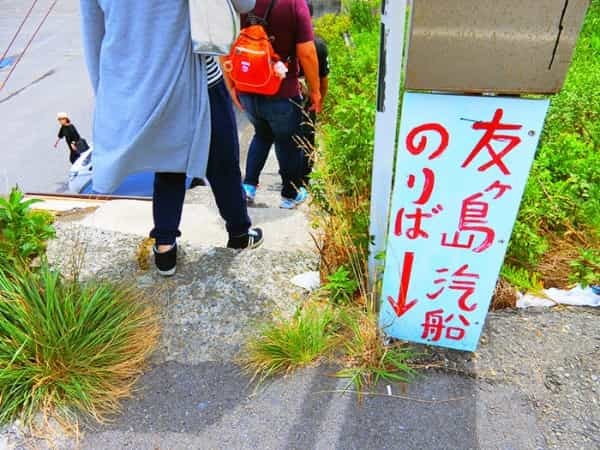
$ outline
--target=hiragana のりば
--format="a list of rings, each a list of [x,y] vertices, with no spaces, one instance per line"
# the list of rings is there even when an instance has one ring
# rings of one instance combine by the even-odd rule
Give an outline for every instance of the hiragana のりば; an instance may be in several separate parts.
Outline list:
[[[423,225],[424,219],[428,219],[443,211],[443,206],[438,204],[429,212],[425,212],[422,208],[418,208],[412,213],[408,213],[404,207],[397,212],[394,230],[394,233],[397,237],[403,235],[404,221],[406,219],[413,220],[413,225],[406,232],[406,236],[412,240],[420,238],[428,238],[429,234],[424,230]],[[421,192],[418,197],[413,203],[417,205],[424,206],[431,199],[435,186],[435,173],[430,168],[423,168],[423,180]],[[407,181],[407,185],[410,189],[414,189],[416,184],[417,178],[414,174],[410,174]]]
[[[516,124],[502,124],[501,121],[504,110],[498,107],[491,122],[476,121],[472,127],[475,130],[485,130],[485,134],[471,152],[464,162],[461,167],[466,168],[479,154],[485,148],[491,157],[490,161],[480,166],[477,171],[483,172],[496,165],[504,175],[509,175],[510,171],[502,159],[520,144],[521,140],[519,136],[504,134],[495,134],[499,131],[519,130],[522,129],[522,125]],[[505,143],[503,150],[497,152],[492,145],[492,141]]]
[[[406,231],[406,235],[408,239],[415,240],[421,238],[427,239],[429,235],[423,227],[423,223],[424,219],[429,219],[442,212],[444,208],[442,205],[438,204],[430,212],[424,212],[422,208],[416,208],[415,213],[406,213],[405,208],[402,208],[397,212],[394,230],[394,234],[397,236],[402,236],[404,232],[403,226],[404,222],[404,219],[409,219],[413,221],[411,226]]]
[[[411,130],[407,136],[406,141],[406,147],[411,154],[417,156],[427,149],[429,142],[426,132],[433,132],[438,134],[440,141],[437,148],[429,155],[428,159],[433,160],[442,155],[449,145],[450,137],[449,133],[445,127],[438,123],[428,123],[416,127]],[[415,142],[418,136],[419,138],[418,142]]]
[[[435,185],[435,175],[434,171],[428,168],[423,168],[423,175],[424,179],[422,191],[418,199],[413,202],[414,204],[421,205],[425,205],[430,199],[434,189]],[[416,176],[412,173],[408,178],[407,185],[410,189],[414,189],[416,182]]]

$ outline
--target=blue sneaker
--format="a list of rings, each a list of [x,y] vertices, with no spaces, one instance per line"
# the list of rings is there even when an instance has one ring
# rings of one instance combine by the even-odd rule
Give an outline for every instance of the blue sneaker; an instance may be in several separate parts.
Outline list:
[[[282,200],[280,204],[280,208],[282,209],[286,209],[290,210],[295,209],[297,205],[295,201],[295,200],[287,198],[282,198]]]
[[[307,200],[308,197],[308,193],[305,187],[300,187],[298,191],[298,193],[294,201],[298,205],[302,203]]]
[[[295,199],[283,198],[279,208],[286,209],[294,209],[300,204],[304,202],[308,198],[308,194],[307,190],[302,186],[298,191],[297,195]]]
[[[255,199],[257,190],[257,187],[252,185],[247,184],[243,184],[244,192],[245,190],[246,199],[248,203],[253,203]]]

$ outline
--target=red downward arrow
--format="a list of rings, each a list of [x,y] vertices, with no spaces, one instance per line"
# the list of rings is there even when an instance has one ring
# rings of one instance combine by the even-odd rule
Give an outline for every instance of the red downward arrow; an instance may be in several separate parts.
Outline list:
[[[407,303],[407,299],[411,274],[414,261],[414,252],[406,252],[404,256],[400,287],[397,301],[392,297],[388,295],[388,301],[394,310],[397,316],[401,317],[417,304],[417,300],[413,300]]]

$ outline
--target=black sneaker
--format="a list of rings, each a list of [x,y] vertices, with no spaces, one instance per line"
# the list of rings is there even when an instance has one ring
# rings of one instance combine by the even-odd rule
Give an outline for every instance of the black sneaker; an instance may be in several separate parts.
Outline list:
[[[199,186],[206,186],[207,184],[204,178],[193,178],[190,185],[190,189],[192,189]]]
[[[241,236],[235,237],[230,237],[227,246],[228,248],[241,250],[246,249],[253,249],[257,248],[262,245],[263,241],[263,234],[262,229],[258,228],[253,228],[248,231],[248,233]]]
[[[173,244],[170,250],[163,252],[158,252],[156,245],[153,248],[154,257],[156,266],[160,275],[166,277],[173,276],[176,272],[177,248],[177,244]]]

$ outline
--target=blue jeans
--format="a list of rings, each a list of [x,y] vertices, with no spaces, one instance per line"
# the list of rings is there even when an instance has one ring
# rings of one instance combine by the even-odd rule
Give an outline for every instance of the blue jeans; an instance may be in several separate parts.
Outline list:
[[[240,236],[247,233],[251,225],[241,179],[239,156],[239,144],[236,121],[229,95],[223,81],[209,89],[212,131],[207,170],[207,177],[213,192],[221,217],[225,220],[227,230],[230,236]],[[149,235],[156,239],[157,245],[172,245],[181,234],[179,230],[186,189],[186,175],[182,173],[156,173],[154,183],[153,208],[154,223],[155,227]]]
[[[264,167],[270,148],[274,143],[283,185],[282,192],[282,198],[295,199],[301,184],[303,159],[301,150],[294,140],[294,136],[299,135],[302,113],[299,106],[301,98],[284,99],[280,98],[244,94],[239,96],[248,118],[255,128],[255,134],[249,147],[244,183],[255,186],[259,184],[260,173]]]

